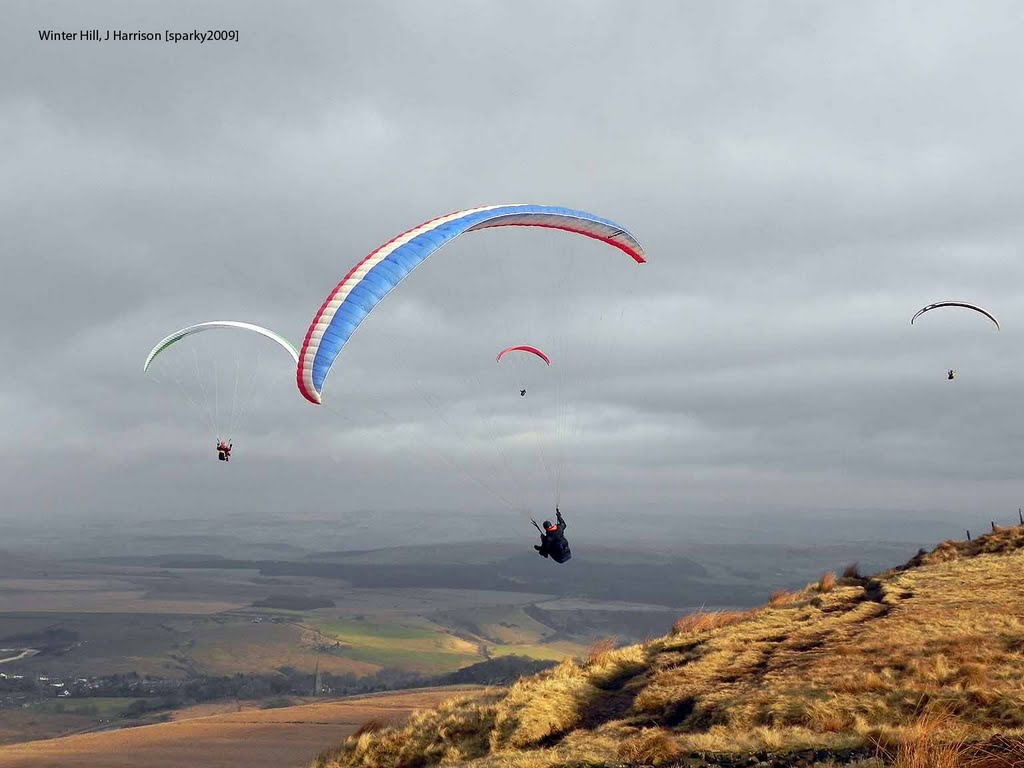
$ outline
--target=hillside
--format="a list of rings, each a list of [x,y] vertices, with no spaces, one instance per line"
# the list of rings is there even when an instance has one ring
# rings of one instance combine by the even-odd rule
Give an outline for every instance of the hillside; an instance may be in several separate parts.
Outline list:
[[[307,765],[323,742],[330,739],[344,738],[370,717],[386,723],[402,721],[416,708],[434,706],[453,695],[454,688],[405,691],[271,709],[260,709],[257,701],[247,706],[233,702],[233,711],[225,712],[226,704],[206,705],[176,714],[174,722],[89,733],[9,745],[0,748],[0,768],[178,768],[182,766],[201,766],[205,768],[271,768]]]
[[[842,578],[829,574],[800,592],[775,594],[768,605],[749,611],[695,615],[682,618],[666,637],[625,648],[595,647],[587,660],[569,662],[481,698],[448,702],[435,710],[420,712],[401,728],[369,723],[340,747],[319,756],[316,768],[419,768],[468,762],[480,767],[506,765],[523,768],[587,764],[660,764],[743,766],[877,765],[894,763],[911,768],[1024,766],[1024,528],[1008,528],[968,542],[946,542],[901,567],[867,578],[849,566]]]

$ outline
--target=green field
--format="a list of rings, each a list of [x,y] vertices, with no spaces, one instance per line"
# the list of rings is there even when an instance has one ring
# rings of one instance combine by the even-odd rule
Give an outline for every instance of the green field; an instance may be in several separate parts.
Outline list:
[[[375,647],[345,649],[344,655],[353,660],[377,664],[384,668],[427,674],[440,674],[455,671],[464,667],[484,660],[483,655],[472,655],[447,652],[427,652],[401,648],[390,649]]]
[[[351,659],[376,664],[384,667],[431,674],[453,671],[489,657],[520,655],[543,660],[560,660],[568,656],[584,654],[587,647],[583,644],[566,640],[551,642],[545,640],[555,632],[514,608],[496,608],[480,612],[474,625],[464,621],[456,622],[464,629],[461,637],[442,626],[425,620],[412,619],[402,625],[377,623],[348,619],[312,619],[306,624],[322,633],[322,641],[339,643],[336,653]]]
[[[554,630],[530,617],[520,606],[495,606],[466,611],[451,612],[452,617],[474,634],[496,644],[522,644],[529,645],[542,643],[555,634]]]
[[[418,643],[441,642],[440,638],[451,639],[450,635],[437,626],[425,621],[421,622],[414,619],[405,624],[382,624],[353,619],[336,618],[338,619],[314,619],[308,623],[324,633],[347,641],[372,639],[386,643],[395,642],[409,642]]]
[[[380,665],[372,661],[334,654],[319,655],[315,642],[316,632],[297,618],[293,623],[279,624],[266,622],[254,624],[247,620],[196,623],[193,629],[191,643],[182,650],[182,658],[195,671],[208,674],[229,674],[244,672],[255,674],[271,672],[284,666],[310,671],[318,664],[323,671],[339,674],[367,675],[377,671]]]
[[[559,661],[570,656],[585,656],[587,651],[587,645],[566,641],[561,641],[545,644],[495,644],[486,646],[490,656],[495,657],[514,655],[526,656],[534,659],[543,660]]]
[[[371,663],[383,667],[430,674],[448,672],[483,660],[479,645],[456,636],[443,628],[424,620],[411,619],[408,624],[381,624],[340,618],[334,619],[313,618],[306,625],[320,632],[320,643],[337,643],[337,653],[351,659]]]
[[[35,711],[57,714],[82,715],[110,719],[119,717],[135,702],[140,699],[126,697],[92,697],[84,698],[53,699],[33,704],[31,709]]]

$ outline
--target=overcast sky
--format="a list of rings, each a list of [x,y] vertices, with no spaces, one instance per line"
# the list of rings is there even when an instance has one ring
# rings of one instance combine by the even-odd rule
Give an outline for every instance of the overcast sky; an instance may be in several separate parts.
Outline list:
[[[1024,503],[1020,352],[1024,338],[1024,110],[1020,96],[1024,8],[1019,3],[607,2],[140,3],[8,2],[0,4],[0,354],[0,517],[178,519],[240,511],[309,521],[393,510],[392,525],[422,509],[492,513],[500,535],[522,529],[521,507],[544,516],[558,494],[567,513],[685,514],[696,509],[806,508],[844,519],[859,509],[930,510],[986,520]],[[255,374],[229,467],[215,460],[210,423],[166,378],[141,375],[142,360],[159,338],[191,322],[228,318],[266,325],[298,342],[325,296],[357,260],[399,232],[449,210],[502,202],[548,203],[592,211],[628,227],[646,248],[650,263],[638,268],[618,251],[562,233],[494,231],[469,234],[432,258],[376,309],[338,360],[318,409],[300,398],[288,357],[262,340],[210,333],[176,360],[183,376],[200,357]],[[200,31],[239,29],[236,43],[41,42],[38,30]],[[558,370],[523,398],[492,355],[511,343],[548,344]],[[979,302],[1001,319],[1002,332],[971,312],[937,311],[909,325],[914,310],[943,298]]]

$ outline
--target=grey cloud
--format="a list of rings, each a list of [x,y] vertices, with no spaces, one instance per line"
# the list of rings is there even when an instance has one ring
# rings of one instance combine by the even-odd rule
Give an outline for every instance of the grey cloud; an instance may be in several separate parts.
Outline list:
[[[4,278],[0,282],[3,514],[30,508],[94,517],[132,509],[142,518],[225,504],[288,515],[309,508],[337,510],[505,507],[486,485],[531,505],[549,504],[551,488],[490,364],[500,340],[540,339],[561,353],[565,401],[572,409],[563,499],[583,506],[659,510],[763,500],[790,506],[918,508],[1012,503],[1024,490],[1016,471],[1022,278],[1023,107],[1017,95],[1021,9],[1013,3],[826,6],[803,3],[437,3],[313,4],[287,10],[249,3],[109,4],[11,5],[3,14],[0,94],[0,228],[4,233]],[[485,232],[468,235],[410,278],[360,329],[329,381],[319,410],[299,399],[287,370],[258,393],[229,478],[210,462],[208,431],[138,370],[149,346],[177,326],[231,317],[265,324],[298,341],[326,293],[357,259],[398,232],[445,211],[503,200],[549,202],[596,211],[630,226],[647,248],[651,262],[636,270],[599,246],[550,233]],[[37,28],[187,28],[240,27],[240,45],[40,43]],[[909,327],[911,312],[932,300],[960,297],[987,304],[1004,322],[1000,334],[953,314]],[[943,381],[946,366],[962,370],[958,382]]]

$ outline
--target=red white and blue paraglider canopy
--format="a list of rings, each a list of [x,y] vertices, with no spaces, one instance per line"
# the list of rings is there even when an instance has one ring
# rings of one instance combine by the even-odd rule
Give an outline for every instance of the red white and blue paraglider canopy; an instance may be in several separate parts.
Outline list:
[[[634,236],[613,221],[588,213],[561,207],[516,204],[486,206],[457,212],[433,219],[396,237],[372,252],[355,265],[327,297],[308,329],[301,349],[297,370],[297,384],[303,396],[315,405],[321,402],[324,383],[339,354],[360,324],[381,300],[430,255],[461,234],[494,227],[521,226],[557,229],[603,241],[623,251],[638,263],[646,262],[644,250]]]

